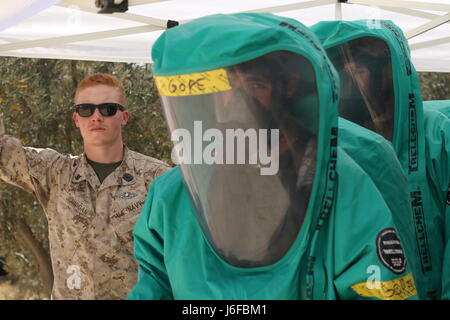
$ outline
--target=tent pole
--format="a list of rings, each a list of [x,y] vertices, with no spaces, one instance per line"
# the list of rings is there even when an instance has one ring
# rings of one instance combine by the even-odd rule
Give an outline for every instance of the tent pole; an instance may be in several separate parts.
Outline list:
[[[112,18],[117,18],[146,24],[153,25],[165,28],[167,21],[165,20],[153,18],[131,13],[125,12],[127,13],[119,13],[111,15]],[[92,13],[97,14],[99,9],[94,6],[94,2],[88,2],[85,0],[64,0],[55,5],[62,7],[74,10],[80,10],[84,12]],[[167,1],[165,0],[158,0],[158,2],[163,1]]]
[[[335,5],[335,20],[342,20],[342,7],[341,3],[337,2]]]
[[[275,13],[291,11],[321,6],[324,5],[328,5],[333,4],[337,1],[335,0],[311,0],[313,1],[302,2],[285,5],[276,6],[272,7],[262,8],[252,10],[242,11],[237,11],[240,12],[254,13],[261,12],[268,12]]]
[[[450,12],[450,5],[446,4],[432,3],[426,3],[413,1],[395,0],[349,0],[349,3],[355,4],[366,5],[381,7],[394,7],[414,9],[424,10],[439,11]]]
[[[414,29],[409,31],[405,33],[406,39],[410,39],[437,27],[450,21],[450,12],[447,14],[439,17]]]
[[[161,30],[166,29],[158,27],[147,25],[148,26],[143,26],[127,28],[105,31],[82,34],[50,38],[35,40],[12,43],[0,45],[0,52],[11,51],[30,48],[39,47],[45,47],[61,45],[74,42],[86,41],[110,38],[129,35],[149,32]]]
[[[443,44],[450,43],[450,37],[446,37],[438,39],[428,41],[420,42],[412,44],[409,45],[411,50],[417,50],[426,48]]]

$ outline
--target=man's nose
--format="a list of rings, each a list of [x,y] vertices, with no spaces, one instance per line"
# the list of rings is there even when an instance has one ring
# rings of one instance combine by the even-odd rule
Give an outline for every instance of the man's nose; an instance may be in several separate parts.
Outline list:
[[[91,117],[91,121],[103,121],[104,117],[100,112],[98,108],[97,107],[94,111],[93,115]]]

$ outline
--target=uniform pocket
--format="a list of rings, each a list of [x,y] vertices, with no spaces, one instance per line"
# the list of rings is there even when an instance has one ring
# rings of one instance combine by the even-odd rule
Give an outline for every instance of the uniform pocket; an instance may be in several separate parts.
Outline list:
[[[64,218],[63,222],[66,227],[74,228],[79,232],[83,232],[87,230],[92,224],[92,220],[95,214],[92,208],[89,208],[88,204],[84,203],[80,197],[76,197],[75,193],[66,191],[60,192],[57,202],[57,209],[60,216]]]
[[[68,190],[62,190],[56,195],[57,199],[53,200],[56,202],[56,210],[57,214],[52,215],[49,219],[49,236],[53,247],[59,254],[63,252],[66,262],[72,263],[72,259],[85,247],[86,240],[90,238],[88,234],[92,227],[92,221],[94,217],[94,211],[90,207],[91,205],[84,202],[82,197],[75,192]],[[79,262],[74,263],[79,265]]]

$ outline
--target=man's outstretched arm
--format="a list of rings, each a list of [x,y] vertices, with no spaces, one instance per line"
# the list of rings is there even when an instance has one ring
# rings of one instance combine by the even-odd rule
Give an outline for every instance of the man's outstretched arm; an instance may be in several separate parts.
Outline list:
[[[61,155],[52,149],[43,149],[24,147],[19,139],[5,134],[3,118],[0,114],[0,179],[8,183],[21,188],[28,192],[35,194],[39,193],[40,197],[47,196],[50,183],[49,178],[50,169],[54,166],[56,160],[61,158]]]

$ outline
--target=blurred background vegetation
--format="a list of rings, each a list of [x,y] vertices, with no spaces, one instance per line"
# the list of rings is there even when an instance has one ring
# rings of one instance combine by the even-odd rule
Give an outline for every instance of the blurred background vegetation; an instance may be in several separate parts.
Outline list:
[[[419,78],[421,82],[421,88],[423,100],[450,100],[450,73],[434,73],[424,72],[419,74]]]
[[[82,140],[72,118],[73,97],[77,83],[87,75],[99,72],[112,73],[123,82],[127,95],[127,106],[131,113],[131,119],[124,131],[124,139],[127,146],[133,150],[158,158],[170,163],[171,144],[150,70],[147,65],[59,60],[10,58],[0,57],[0,111],[3,115],[7,133],[15,136],[28,146],[52,148],[62,153],[78,154],[82,152]],[[51,282],[49,266],[47,224],[43,211],[33,196],[19,189],[8,185],[0,181],[0,299],[48,299]],[[420,73],[423,100],[450,99],[450,74],[440,73]]]

